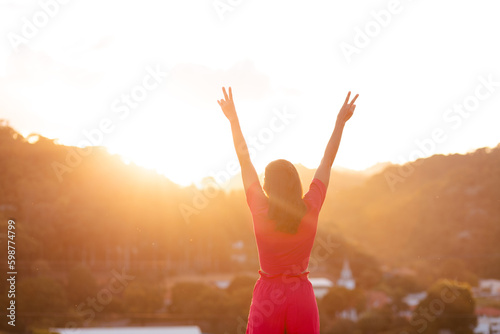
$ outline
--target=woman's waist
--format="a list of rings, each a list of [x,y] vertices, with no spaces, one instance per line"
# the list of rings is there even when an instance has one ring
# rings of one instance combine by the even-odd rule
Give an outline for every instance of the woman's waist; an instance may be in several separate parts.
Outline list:
[[[298,278],[302,279],[307,280],[309,272],[307,269],[300,272],[295,271],[291,270],[286,270],[282,272],[269,273],[261,269],[259,272],[260,278],[267,279],[279,279],[283,280],[291,278]]]

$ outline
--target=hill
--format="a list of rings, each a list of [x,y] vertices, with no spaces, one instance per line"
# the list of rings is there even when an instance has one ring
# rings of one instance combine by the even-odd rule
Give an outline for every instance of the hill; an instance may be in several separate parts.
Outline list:
[[[0,222],[3,229],[11,217],[16,220],[19,257],[26,273],[34,270],[63,271],[78,263],[84,263],[96,270],[108,270],[124,265],[163,274],[250,270],[258,269],[257,256],[249,211],[242,190],[228,192],[178,186],[163,176],[132,164],[128,165],[102,148],[88,148],[84,151],[56,144],[51,140],[40,136],[35,140],[25,138],[4,124],[0,129]],[[394,267],[408,267],[423,275],[454,275],[472,272],[482,277],[500,277],[500,146],[492,149],[484,148],[465,155],[435,156],[402,166],[391,165],[369,177],[356,172],[332,171],[331,185],[320,218],[317,241],[333,237],[339,245],[331,257],[320,264],[316,271],[335,275],[346,256],[350,259],[356,277],[367,277],[380,270],[382,264]],[[299,165],[298,169],[306,188],[314,171]],[[75,152],[88,153],[77,158]],[[319,241],[314,247],[322,247]]]
[[[469,154],[437,155],[400,166],[393,165],[368,179],[363,185],[339,192],[330,193],[321,217],[337,228],[344,234],[364,245],[369,253],[374,255],[384,263],[396,266],[425,263],[432,268],[443,266],[447,263],[453,263],[457,272],[464,266],[468,269],[484,277],[500,277],[500,194],[500,145],[495,148],[483,148]]]

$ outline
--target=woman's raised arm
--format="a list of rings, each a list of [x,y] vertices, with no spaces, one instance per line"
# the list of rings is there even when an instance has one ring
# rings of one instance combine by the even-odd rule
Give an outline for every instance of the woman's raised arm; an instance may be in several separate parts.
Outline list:
[[[241,168],[242,177],[245,191],[255,182],[259,180],[255,169],[251,161],[247,145],[241,130],[234,104],[231,87],[229,87],[229,97],[225,89],[223,86],[224,99],[218,100],[218,102],[224,114],[230,122],[234,145]]]
[[[349,92],[341,109],[338,114],[334,130],[328,143],[323,157],[314,177],[320,180],[328,187],[330,176],[331,169],[339,147],[342,135],[343,129],[346,123],[352,116],[356,106],[354,103],[360,94],[356,95],[350,103],[349,100],[351,92]]]

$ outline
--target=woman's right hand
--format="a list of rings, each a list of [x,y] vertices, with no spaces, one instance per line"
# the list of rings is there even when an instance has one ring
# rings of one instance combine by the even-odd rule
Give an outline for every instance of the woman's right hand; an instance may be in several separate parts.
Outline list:
[[[356,95],[350,103],[349,100],[351,92],[349,91],[346,98],[344,103],[337,117],[337,121],[342,123],[345,124],[351,117],[352,116],[356,106],[354,103],[358,97],[360,95],[358,94]]]

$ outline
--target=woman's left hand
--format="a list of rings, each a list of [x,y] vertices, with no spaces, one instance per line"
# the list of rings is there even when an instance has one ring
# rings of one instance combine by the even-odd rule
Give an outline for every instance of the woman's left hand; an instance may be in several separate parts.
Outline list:
[[[223,92],[225,99],[218,100],[218,102],[224,114],[228,119],[230,121],[234,121],[237,117],[237,116],[232,95],[232,91],[230,86],[229,89],[229,97],[225,89],[223,86]]]

